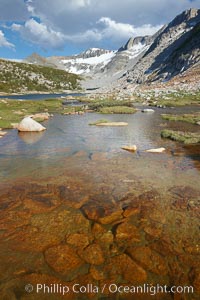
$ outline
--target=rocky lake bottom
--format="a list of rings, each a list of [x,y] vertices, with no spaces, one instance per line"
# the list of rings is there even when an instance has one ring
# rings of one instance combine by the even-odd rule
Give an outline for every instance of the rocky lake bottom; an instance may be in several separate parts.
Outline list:
[[[199,229],[200,207],[200,145],[184,145],[160,138],[160,131],[167,126],[171,128],[188,128],[194,131],[200,130],[195,125],[162,121],[160,114],[164,112],[158,109],[152,114],[143,114],[139,112],[133,115],[109,115],[105,117],[111,121],[126,121],[129,125],[125,127],[113,127],[101,128],[87,125],[102,117],[94,113],[81,116],[63,116],[57,115],[43,123],[47,129],[44,133],[19,133],[15,130],[10,130],[6,137],[0,140],[0,163],[1,167],[0,202],[1,209],[0,232],[0,254],[1,300],[52,299],[154,299],[195,300],[200,298],[200,250]],[[113,285],[122,287],[141,286],[145,284],[167,286],[167,293],[158,292],[153,296],[149,293],[113,292],[108,289]],[[61,287],[66,285],[70,291],[63,296],[58,289],[51,293],[36,290],[37,284]],[[169,293],[172,286],[192,286],[195,293]],[[137,145],[138,150],[133,154],[120,148],[132,144]],[[165,153],[146,153],[145,149],[165,147]],[[85,292],[78,291],[81,286],[87,287]],[[28,288],[33,287],[33,291],[26,288],[29,283]],[[78,290],[73,290],[74,284]]]

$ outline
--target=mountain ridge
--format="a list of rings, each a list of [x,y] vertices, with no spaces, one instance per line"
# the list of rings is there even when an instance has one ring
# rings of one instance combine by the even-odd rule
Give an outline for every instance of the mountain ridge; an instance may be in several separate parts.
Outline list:
[[[125,82],[129,84],[131,83],[138,84],[156,81],[164,81],[169,80],[178,73],[174,71],[172,67],[173,63],[171,60],[174,56],[176,51],[185,43],[192,33],[194,27],[200,24],[200,9],[191,9],[184,12],[174,18],[168,25],[164,27],[157,36],[152,44],[141,59],[136,64],[133,69],[129,70],[121,81],[126,85]],[[185,61],[185,68],[190,68],[193,64],[191,60],[188,64]],[[185,70],[182,68],[178,68],[179,72],[183,72]],[[199,56],[199,49],[195,55]],[[189,46],[187,51],[190,51]],[[179,52],[180,56],[181,54],[180,50]],[[193,62],[195,63],[195,59]]]

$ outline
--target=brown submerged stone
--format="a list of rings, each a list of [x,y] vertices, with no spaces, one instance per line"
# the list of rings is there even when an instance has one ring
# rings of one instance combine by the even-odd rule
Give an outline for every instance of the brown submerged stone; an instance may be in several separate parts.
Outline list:
[[[79,252],[80,257],[86,262],[93,265],[99,265],[103,264],[105,260],[103,252],[101,248],[98,244],[91,244],[83,250],[84,251]]]
[[[149,271],[159,275],[166,275],[168,270],[167,267],[166,263],[163,257],[162,257],[157,253],[149,248],[144,246],[145,247],[136,247],[128,248],[127,251],[130,256],[142,266]]]
[[[77,233],[83,233],[88,234],[90,227],[89,221],[83,216],[79,210],[70,209],[68,210],[63,207],[60,207],[50,212],[32,215],[28,222],[32,224],[21,227],[10,236],[9,241],[9,246],[13,249],[17,249],[21,251],[43,251],[49,247],[56,245],[60,243],[65,239],[66,235]]]
[[[45,259],[48,264],[54,271],[63,275],[67,275],[69,278],[73,278],[77,277],[81,267],[83,266],[84,262],[78,256],[72,248],[67,245],[59,245],[54,247],[50,248],[45,251]]]
[[[192,284],[199,294],[200,292],[200,266],[199,268],[197,267],[193,267],[190,272],[189,276],[192,283]]]
[[[147,274],[145,270],[135,262],[127,255],[125,254],[120,254],[122,255],[118,255],[111,258],[110,259],[108,263],[105,267],[105,269],[108,273],[109,278],[114,276],[117,281],[118,276],[122,276],[123,278],[124,279],[133,284],[137,284],[146,282],[147,278]]]
[[[100,280],[107,279],[107,272],[105,272],[105,268],[102,266],[92,265],[90,269],[90,273],[94,279],[99,281]]]
[[[93,202],[89,202],[82,206],[81,209],[84,215],[90,220],[92,220],[102,224],[110,224],[123,218],[122,213],[124,212],[121,209],[113,207],[113,203],[112,205],[107,203],[108,204],[102,205],[104,204],[101,205],[97,203],[95,201]]]
[[[66,236],[66,242],[71,245],[75,247],[83,249],[84,248],[89,245],[90,241],[89,240],[89,236],[85,234],[75,233],[73,234],[68,235],[70,236]]]
[[[99,218],[99,222],[102,224],[110,224],[119,220],[122,219],[122,210],[118,210],[118,211],[111,212],[107,212],[105,216],[101,218]]]
[[[129,244],[133,243],[137,242],[136,243],[140,242],[140,235],[139,231],[136,226],[128,222],[125,222],[118,225],[116,230],[115,239],[117,243],[124,242],[128,243]]]
[[[93,234],[94,238],[98,239],[105,233],[106,233],[107,230],[100,224],[98,223],[94,223],[93,227],[92,225],[92,230],[91,230],[92,232],[92,236]]]
[[[111,231],[110,230],[106,232],[102,234],[102,235],[98,240],[99,243],[105,247],[109,247],[112,243],[113,245],[114,237]]]
[[[94,221],[98,221],[101,216],[103,216],[105,211],[103,206],[97,206],[94,204],[87,204],[83,206],[82,205],[81,209],[83,213],[86,217],[88,219]]]
[[[145,224],[143,230],[144,228],[144,232],[149,235],[149,236],[154,238],[157,239],[160,237],[161,237],[163,230],[163,226],[161,224],[157,223],[151,223],[149,224]]]
[[[141,210],[139,207],[136,207],[132,206],[134,207],[128,206],[130,207],[125,208],[123,214],[124,217],[127,218],[131,216],[139,214]]]
[[[83,196],[81,190],[79,190],[78,186],[72,187],[70,185],[70,188],[66,186],[63,185],[58,187],[58,194],[60,199],[66,204],[70,207],[72,207],[78,209],[82,207],[88,201],[89,197],[88,195]]]
[[[188,254],[200,255],[200,245],[198,244],[196,245],[192,245],[184,247],[185,252],[190,253]]]
[[[97,243],[100,244],[100,245],[105,253],[107,254],[105,255],[109,255],[110,250],[110,246],[112,245],[114,241],[114,237],[112,231],[105,228],[101,225],[97,223],[95,223],[92,228],[92,234]]]
[[[24,204],[24,208],[29,210],[33,213],[38,213],[47,212],[52,210],[56,208],[60,203],[60,202],[55,200],[54,203],[51,203],[51,206],[48,202],[47,204],[48,198],[54,198],[54,199],[56,198],[52,196],[54,195],[49,196],[48,194],[48,197],[42,197],[40,196],[38,197],[40,201],[36,201],[35,199],[25,199]]]

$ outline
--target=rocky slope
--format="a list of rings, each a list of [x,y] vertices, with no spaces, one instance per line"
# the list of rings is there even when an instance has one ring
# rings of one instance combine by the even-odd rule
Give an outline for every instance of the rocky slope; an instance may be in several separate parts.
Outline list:
[[[157,80],[162,81],[166,81],[170,79],[174,76],[199,63],[199,42],[200,10],[196,9],[190,9],[177,16],[176,18],[160,31],[151,46],[144,55],[132,69],[133,70],[128,71],[124,77],[123,81],[127,83],[142,83],[155,81]]]
[[[153,40],[153,37],[144,36],[146,37],[142,37],[130,38],[126,44],[118,50],[109,63],[104,66],[105,67],[101,69],[101,72],[97,71],[95,74],[94,80],[91,81],[90,85],[95,84],[95,81],[97,81],[99,86],[103,86],[108,83],[120,78],[128,69],[133,68],[138,61],[142,56],[149,48]]]

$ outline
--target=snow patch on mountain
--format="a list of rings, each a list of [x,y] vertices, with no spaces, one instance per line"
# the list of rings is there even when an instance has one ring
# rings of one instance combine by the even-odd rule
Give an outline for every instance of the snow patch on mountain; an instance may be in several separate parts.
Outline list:
[[[100,70],[106,66],[112,59],[116,54],[117,51],[113,51],[96,48],[91,48],[80,54],[75,56],[69,57],[63,59],[59,62],[65,66],[65,70],[71,73],[79,74],[87,74],[93,72],[95,72],[97,69]]]
[[[147,51],[149,49],[150,45],[146,45],[146,44],[139,43],[139,44],[133,46],[128,50],[124,50],[122,53],[121,51],[122,55],[128,55],[130,59],[134,58],[141,54],[143,51]]]
[[[110,53],[103,54],[100,56],[96,57],[82,58],[70,59],[66,60],[62,60],[62,63],[66,63],[70,62],[75,64],[76,63],[81,64],[86,63],[84,64],[94,65],[101,64],[101,63],[105,64],[109,62],[113,56],[115,56],[116,51],[115,53],[114,51]]]
[[[98,56],[93,56],[85,58],[83,57],[75,57],[71,59],[64,59],[60,62],[66,66],[66,70],[72,73],[79,74],[87,73],[91,72],[91,69],[93,69],[99,65],[100,70],[101,69],[110,62],[112,58],[116,55],[116,51],[109,51],[109,52],[102,54]],[[98,50],[98,48],[93,48],[91,49],[86,51],[85,54],[88,55],[91,53],[95,53],[96,50]],[[80,68],[82,64],[83,68]]]

